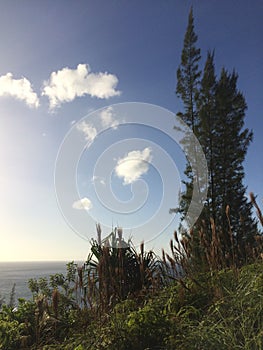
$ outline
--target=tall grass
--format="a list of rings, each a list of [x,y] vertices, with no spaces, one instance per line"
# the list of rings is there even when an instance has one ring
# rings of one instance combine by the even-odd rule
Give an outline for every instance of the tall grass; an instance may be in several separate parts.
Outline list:
[[[229,238],[230,245],[226,251],[224,238],[226,234],[211,219],[209,231],[204,224],[179,237],[176,231],[170,243],[170,253],[163,251],[162,259],[158,258],[153,251],[146,251],[143,242],[137,251],[131,241],[125,242],[121,228],[115,228],[106,239],[102,239],[101,227],[97,224],[97,239],[92,240],[91,251],[83,267],[72,263],[68,263],[66,276],[59,274],[51,275],[49,279],[29,280],[29,286],[33,294],[32,301],[20,300],[15,311],[12,306],[3,305],[0,314],[0,349],[48,349],[139,350],[159,348],[184,350],[195,349],[251,349],[260,350],[263,346],[263,305],[262,300],[263,275],[262,271],[263,257],[263,237],[260,231],[252,244],[248,242],[242,248],[238,244],[232,231],[228,206],[226,213],[229,225],[227,233]],[[251,200],[256,210],[259,222],[263,225],[262,213],[252,193]]]
[[[139,252],[137,252],[131,242],[126,242],[123,238],[122,229],[116,228],[104,242],[101,241],[101,228],[97,224],[97,229],[98,239],[92,241],[91,251],[83,268],[84,281],[83,282],[84,295],[83,297],[85,304],[97,313],[102,314],[112,308],[117,303],[130,297],[143,297],[145,293],[151,292],[152,293],[160,288],[160,284],[162,283],[160,263],[156,255],[152,251],[146,252],[144,249],[144,243],[141,243]]]
[[[215,271],[219,271],[226,268],[231,268],[236,269],[246,264],[251,263],[263,258],[263,236],[260,230],[254,238],[253,244],[246,242],[242,247],[237,243],[235,234],[232,230],[231,222],[229,212],[229,206],[227,206],[225,213],[228,223],[228,231],[230,246],[226,251],[224,239],[226,233],[216,226],[213,219],[210,220],[210,230],[207,229],[203,222],[198,228],[191,229],[189,234],[185,234],[179,239],[177,231],[174,232],[174,239],[170,241],[170,254],[163,251],[162,255],[164,263],[173,269],[173,275],[178,274],[178,266],[182,269],[187,276],[197,276],[200,272]],[[263,226],[263,216],[253,194],[251,192],[251,201],[256,209],[259,221]]]

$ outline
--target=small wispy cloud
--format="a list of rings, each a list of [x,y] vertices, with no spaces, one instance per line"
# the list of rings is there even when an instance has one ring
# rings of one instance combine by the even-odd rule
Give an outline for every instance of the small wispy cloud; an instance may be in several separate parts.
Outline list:
[[[141,176],[147,173],[149,169],[149,164],[152,159],[151,149],[147,147],[143,151],[135,150],[130,152],[124,157],[118,160],[115,170],[116,175],[120,178],[123,178],[123,185],[131,184],[137,180],[141,178]]]
[[[97,135],[97,131],[95,127],[89,123],[85,121],[83,121],[78,124],[77,125],[77,129],[82,132],[85,136],[86,142],[87,140],[90,145],[93,142]]]
[[[72,205],[73,208],[79,210],[85,210],[89,211],[93,206],[91,200],[86,197],[83,198],[74,202]]]
[[[93,175],[92,180],[93,185],[95,182],[99,182],[100,184],[104,186],[106,185],[105,178],[98,176],[94,176]]]
[[[118,124],[119,124],[118,120],[114,119],[113,113],[114,114],[112,106],[107,108],[102,110],[102,111],[100,114],[101,122],[102,126],[106,128],[110,127],[114,129],[117,129]]]
[[[42,93],[43,96],[47,96],[49,99],[49,104],[51,110],[61,105],[61,103],[72,101],[77,97],[80,97],[86,95],[102,99],[107,99],[111,97],[120,95],[120,91],[116,90],[116,87],[118,83],[118,78],[113,74],[98,72],[100,73],[91,73],[90,68],[88,64],[79,64],[76,69],[71,69],[67,67],[51,73],[49,80],[44,82],[44,87]]]
[[[24,78],[18,79],[14,79],[12,73],[8,73],[5,75],[0,76],[0,96],[6,97],[10,96],[25,102],[29,107],[34,108],[38,108],[39,106],[39,100],[38,95],[34,92],[31,84],[29,80],[23,77]]]

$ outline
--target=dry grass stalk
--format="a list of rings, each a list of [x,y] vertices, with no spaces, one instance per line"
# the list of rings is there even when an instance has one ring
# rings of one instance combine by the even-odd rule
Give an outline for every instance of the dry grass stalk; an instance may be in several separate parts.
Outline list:
[[[189,234],[186,234],[179,240],[177,232],[174,233],[174,242],[170,241],[170,246],[171,256],[163,251],[163,263],[169,268],[174,270],[172,275],[178,274],[178,266],[182,268],[185,274],[192,277],[202,271],[218,271],[225,268],[233,268],[234,270],[246,262],[252,262],[259,258],[263,252],[263,238],[262,234],[257,235],[253,246],[248,242],[241,247],[236,238],[232,230],[230,215],[230,206],[228,205],[225,211],[228,223],[227,235],[223,232],[221,228],[217,227],[213,219],[210,220],[210,228],[207,227],[204,221],[197,230],[197,228],[192,229]],[[257,214],[261,223],[263,223],[263,219],[262,214],[252,193],[251,198],[253,204],[257,210]]]
[[[59,302],[59,291],[56,289],[54,289],[52,295],[52,305],[55,317],[56,318],[58,318]]]
[[[158,271],[158,264],[155,265],[156,259],[153,252],[145,252],[144,243],[141,243],[139,253],[136,252],[135,248],[125,241],[124,242],[122,228],[117,228],[109,235],[107,240],[103,240],[100,247],[97,241],[93,241],[92,254],[89,258],[85,266],[84,273],[88,275],[85,292],[86,304],[90,305],[94,313],[101,315],[108,311],[118,302],[134,295],[140,295],[153,292],[159,288],[162,281]],[[100,227],[101,226],[97,225],[97,232],[101,235]]]
[[[256,209],[257,215],[262,226],[263,226],[263,216],[261,211],[256,201],[256,199],[253,193],[251,192],[250,194],[250,198],[251,202]]]

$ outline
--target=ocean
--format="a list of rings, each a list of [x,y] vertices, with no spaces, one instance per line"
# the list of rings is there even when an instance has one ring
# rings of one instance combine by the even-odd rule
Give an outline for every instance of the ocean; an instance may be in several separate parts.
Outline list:
[[[30,278],[34,278],[47,277],[52,274],[61,273],[66,273],[66,266],[67,262],[53,262],[47,261],[49,262],[0,262],[0,298],[4,297],[4,301],[8,303],[10,299],[10,294],[13,286],[15,283],[15,299],[21,298],[32,299],[32,294],[28,288],[27,283]],[[79,261],[75,263],[81,264]]]

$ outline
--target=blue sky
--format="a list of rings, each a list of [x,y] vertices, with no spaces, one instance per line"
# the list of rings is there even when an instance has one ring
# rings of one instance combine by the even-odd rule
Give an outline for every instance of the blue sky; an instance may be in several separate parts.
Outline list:
[[[194,7],[195,27],[203,57],[209,49],[214,49],[217,74],[223,66],[230,70],[235,68],[239,75],[238,86],[245,96],[248,106],[246,126],[254,130],[254,140],[249,149],[245,164],[245,183],[257,196],[261,205],[263,197],[263,169],[261,155],[263,149],[262,126],[262,71],[263,51],[261,38],[263,6],[262,1],[179,1],[112,1],[11,1],[0,2],[0,154],[1,170],[0,177],[1,209],[0,232],[0,260],[84,260],[89,250],[89,239],[95,235],[95,220],[110,225],[129,226],[132,221],[139,224],[148,217],[147,233],[138,231],[134,227],[125,231],[137,241],[149,239],[148,248],[166,247],[177,223],[173,221],[157,239],[151,240],[160,231],[151,219],[162,203],[163,189],[168,180],[171,190],[168,206],[178,192],[178,180],[183,171],[183,157],[178,148],[167,135],[159,134],[148,126],[114,125],[114,121],[125,122],[125,112],[108,106],[121,103],[134,102],[153,104],[165,108],[159,125],[160,129],[172,115],[180,110],[181,104],[175,95],[176,77],[190,6]],[[58,205],[54,185],[54,172],[58,151],[65,137],[72,129],[88,144],[83,148],[76,171],[77,186],[79,197],[69,206],[77,219],[80,214],[93,215],[93,220],[84,224],[85,232],[78,232],[70,227],[71,218],[63,217]],[[90,118],[100,118],[102,124],[114,127],[102,134],[92,134]],[[106,185],[111,185],[112,192],[123,205],[106,210],[110,198],[104,192]],[[130,209],[126,205],[140,208],[131,216],[120,212]],[[165,226],[171,218],[165,211],[159,222]],[[176,164],[175,171],[171,177],[169,169],[169,156]],[[96,198],[97,193],[104,196],[104,207]],[[78,210],[80,199],[88,211]],[[167,160],[167,167],[156,161]],[[97,160],[104,155],[101,162],[95,167]]]

